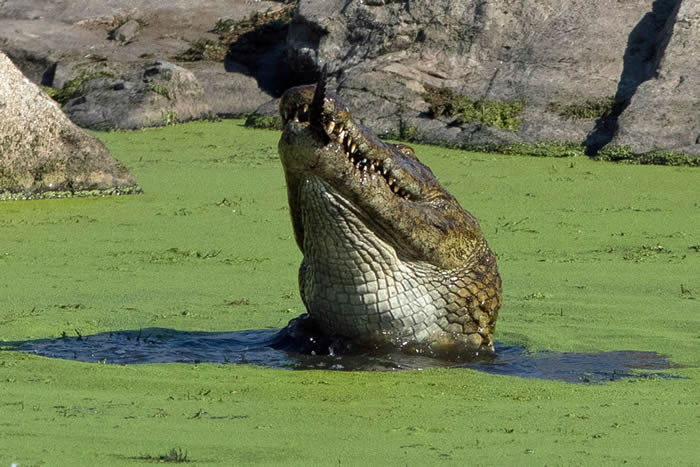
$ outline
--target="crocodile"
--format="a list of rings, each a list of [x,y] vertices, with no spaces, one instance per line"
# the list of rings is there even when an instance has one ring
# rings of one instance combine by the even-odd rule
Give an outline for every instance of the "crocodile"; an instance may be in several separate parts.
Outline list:
[[[418,159],[410,145],[386,143],[356,121],[339,96],[328,91],[324,73],[318,83],[290,88],[283,95],[279,104],[283,130],[278,147],[285,176],[294,235],[303,257],[299,272],[299,290],[308,316],[324,335],[334,335],[359,342],[379,342],[409,348],[462,348],[477,352],[494,352],[493,332],[501,303],[501,282],[495,257],[482,233],[479,223],[439,182],[431,170]]]

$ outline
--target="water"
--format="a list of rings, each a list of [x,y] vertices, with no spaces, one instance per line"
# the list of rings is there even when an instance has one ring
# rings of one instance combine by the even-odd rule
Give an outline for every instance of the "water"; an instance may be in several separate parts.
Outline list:
[[[249,364],[275,368],[308,370],[313,369],[371,371],[416,370],[431,368],[470,368],[487,373],[564,381],[574,383],[592,383],[616,380],[621,378],[666,377],[670,375],[657,371],[677,367],[663,356],[653,352],[631,351],[618,351],[597,353],[547,352],[530,353],[525,347],[497,345],[495,354],[476,355],[468,360],[454,361],[407,353],[396,350],[366,350],[340,355],[313,355],[306,349],[295,349],[287,342],[281,342],[279,330],[259,330],[228,332],[204,332],[182,331],[160,328],[108,332],[95,335],[32,340],[3,343],[1,349],[31,353],[47,357],[108,364],[181,363],[216,363]]]

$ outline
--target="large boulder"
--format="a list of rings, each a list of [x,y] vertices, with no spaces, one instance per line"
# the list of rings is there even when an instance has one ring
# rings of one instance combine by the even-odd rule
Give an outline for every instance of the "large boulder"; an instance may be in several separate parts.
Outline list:
[[[4,53],[0,52],[0,140],[0,199],[23,199],[39,197],[130,193],[139,191],[134,178],[124,166],[113,158],[108,150],[99,140],[80,129],[65,116],[56,103],[19,71]]]
[[[291,4],[287,1],[231,2],[227,0],[175,0],[165,3],[155,0],[54,0],[0,0],[0,46],[33,82],[59,89],[67,112],[76,122],[95,128],[131,128],[205,117],[211,113],[224,116],[248,114],[258,108],[274,117],[274,105],[263,105],[292,85],[314,82],[322,66],[327,65],[339,93],[363,122],[384,135],[441,144],[547,154],[615,153],[615,157],[651,151],[698,153],[699,64],[694,55],[700,47],[699,2],[688,0],[551,0],[454,2],[447,0],[299,0],[290,25]],[[145,76],[155,62],[160,62],[163,73]],[[268,126],[271,118],[256,118]]]
[[[641,84],[632,98],[629,105],[621,115],[618,123],[619,129],[610,143],[614,145],[629,148],[630,152],[643,153],[652,150],[664,150],[682,153],[700,155],[700,63],[696,57],[700,46],[700,3],[686,0],[678,3],[678,10],[672,21],[667,24],[667,37],[668,45],[653,78]]]
[[[77,91],[78,96],[64,103],[63,109],[73,121],[82,127],[102,130],[115,129],[133,129],[156,126],[162,126],[173,123],[205,118],[211,114],[210,106],[205,102],[203,88],[192,72],[172,63],[163,61],[145,64],[143,68],[116,74],[104,71],[85,75]]]
[[[52,0],[2,0],[0,8],[0,47],[33,82],[57,89],[61,94],[61,104],[67,104],[71,97],[82,98],[63,108],[75,122],[94,128],[132,128],[207,117],[212,113],[222,115],[239,115],[251,112],[271,98],[268,81],[271,68],[252,69],[244,63],[223,63],[229,44],[225,32],[254,29],[268,19],[273,23],[275,16],[266,13],[286,9],[290,6],[275,1],[235,2],[228,0],[175,0],[164,2],[157,0]],[[162,64],[157,75],[147,75],[157,61]],[[284,35],[277,44],[284,49]],[[256,49],[257,43],[248,48]]]
[[[662,136],[664,123],[683,126],[681,133],[686,134],[689,120],[697,119],[698,81],[690,79],[689,72],[699,70],[693,53],[700,45],[696,5],[685,0],[676,21],[679,0],[629,0],[617,3],[605,0],[529,1],[497,0],[486,2],[455,2],[447,0],[432,0],[347,2],[343,0],[301,0],[288,36],[289,62],[298,73],[313,76],[324,64],[337,81],[337,90],[364,123],[381,132],[461,146],[496,146],[542,142],[561,142],[593,146],[609,139],[609,116],[627,108],[640,92],[656,96],[638,100],[661,106],[674,118],[655,120],[652,136],[634,147],[637,152],[669,147],[671,138]],[[665,70],[662,81],[651,79],[665,51],[664,38],[676,24],[668,50],[676,56],[665,60],[666,69],[684,63],[682,70]],[[682,75],[688,77],[684,88],[668,93]],[[646,131],[630,129],[630,139],[637,140],[636,134]],[[635,119],[645,118],[644,109]],[[623,117],[619,124],[628,125]]]

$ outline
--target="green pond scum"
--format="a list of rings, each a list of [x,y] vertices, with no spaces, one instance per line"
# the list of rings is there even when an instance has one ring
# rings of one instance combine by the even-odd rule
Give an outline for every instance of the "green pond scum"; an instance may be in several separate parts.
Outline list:
[[[474,153],[417,145],[416,152],[466,208],[477,216],[498,259],[504,286],[504,301],[496,331],[497,342],[540,350],[583,352],[634,350],[661,352],[680,367],[664,371],[680,378],[641,377],[599,384],[579,384],[493,375],[467,369],[384,372],[291,371],[232,364],[172,364],[108,365],[47,358],[11,351],[0,351],[0,465],[135,465],[157,463],[200,465],[599,465],[696,465],[700,456],[700,187],[700,170],[687,167],[641,166],[592,161],[583,157],[549,159]],[[304,310],[297,289],[297,269],[301,258],[293,238],[281,165],[277,156],[278,132],[245,128],[241,119],[97,135],[135,174],[145,193],[118,197],[1,202],[0,211],[0,343],[156,327],[192,331],[227,331],[281,327]]]

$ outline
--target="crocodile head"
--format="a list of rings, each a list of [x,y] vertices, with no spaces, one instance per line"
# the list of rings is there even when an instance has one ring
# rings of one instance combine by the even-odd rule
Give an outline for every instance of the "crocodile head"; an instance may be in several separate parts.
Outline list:
[[[473,349],[493,349],[492,335],[501,299],[501,285],[495,261],[476,219],[443,188],[430,169],[419,161],[411,147],[385,143],[357,122],[339,97],[327,91],[323,77],[317,86],[300,86],[288,90],[281,99],[280,110],[284,128],[278,147],[287,183],[289,204],[296,241],[304,256],[299,275],[301,295],[310,315],[324,332],[362,340],[386,339],[401,344],[464,344]]]

